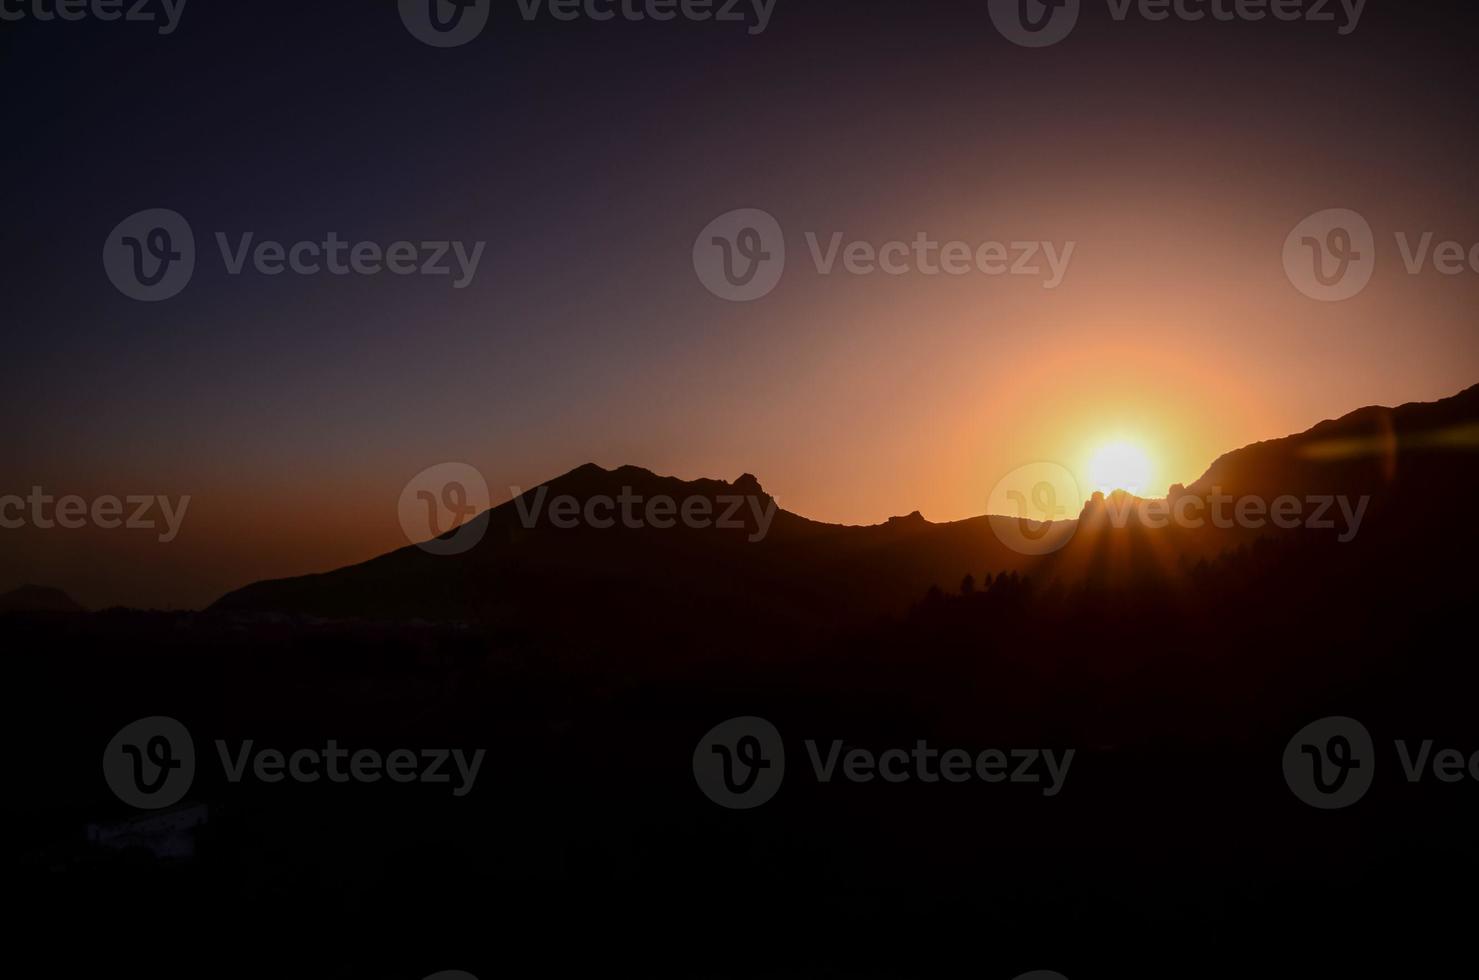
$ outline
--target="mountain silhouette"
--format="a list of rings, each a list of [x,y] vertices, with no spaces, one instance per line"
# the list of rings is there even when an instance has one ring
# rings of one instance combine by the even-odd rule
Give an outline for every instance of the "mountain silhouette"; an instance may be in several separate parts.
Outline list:
[[[937,581],[959,580],[958,568],[1029,568],[1033,560],[1010,551],[993,533],[986,517],[944,525],[931,523],[916,512],[879,525],[858,527],[819,523],[780,509],[754,476],[746,474],[731,482],[712,480],[684,481],[627,465],[610,471],[589,463],[473,518],[467,529],[481,540],[464,554],[436,555],[412,545],[357,565],[324,574],[257,583],[223,597],[213,608],[220,611],[287,614],[329,618],[417,618],[502,623],[555,609],[576,593],[584,606],[694,611],[744,608],[751,619],[794,623],[902,609]],[[558,528],[549,518],[549,502],[568,497],[583,503],[602,496],[615,500],[624,494],[638,499],[707,500],[715,523],[740,502],[723,527],[642,526]],[[525,516],[543,503],[535,521]],[[774,514],[765,527],[757,515]]]
[[[1146,501],[1120,493],[1096,497],[1084,509],[1065,548],[1045,556],[1027,555],[1009,546],[1017,519],[998,515],[934,524],[916,512],[871,527],[824,524],[783,510],[750,473],[733,480],[679,480],[630,465],[610,470],[589,463],[473,518],[462,532],[480,536],[477,544],[460,554],[432,554],[415,544],[334,572],[250,584],[218,600],[214,611],[337,619],[417,619],[580,629],[583,622],[634,623],[723,632],[732,624],[754,627],[850,622],[904,611],[933,586],[953,587],[965,575],[1013,573],[1065,584],[1177,577],[1188,567],[1260,538],[1288,532],[1272,526],[1158,526],[1147,518]],[[1361,511],[1362,534],[1390,544],[1416,532],[1430,532],[1435,513],[1456,519],[1462,494],[1479,480],[1479,385],[1437,403],[1362,409],[1287,438],[1258,443],[1223,455],[1190,487],[1174,487],[1166,500],[1258,497],[1267,505],[1280,498],[1370,498]],[[639,515],[638,526],[558,526],[550,518],[550,502],[565,497],[580,503],[625,495],[641,501],[703,499],[715,520],[728,510],[730,527],[649,526]],[[1326,517],[1341,516],[1332,502]]]

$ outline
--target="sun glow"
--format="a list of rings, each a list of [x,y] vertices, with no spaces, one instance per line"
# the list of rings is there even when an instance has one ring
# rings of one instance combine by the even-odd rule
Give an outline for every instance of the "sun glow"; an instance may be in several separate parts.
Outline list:
[[[1116,441],[1101,445],[1094,452],[1089,462],[1088,473],[1092,489],[1108,494],[1116,490],[1124,490],[1141,497],[1151,492],[1153,467],[1150,456],[1138,445],[1125,441]]]

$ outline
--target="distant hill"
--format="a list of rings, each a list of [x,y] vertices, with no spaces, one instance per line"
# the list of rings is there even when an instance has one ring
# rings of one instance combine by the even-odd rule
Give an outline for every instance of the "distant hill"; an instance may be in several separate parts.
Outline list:
[[[12,591],[0,595],[0,614],[17,613],[80,613],[86,610],[63,591],[57,589],[35,586],[23,586]]]
[[[613,627],[618,624],[727,633],[735,629],[834,624],[901,612],[935,585],[952,591],[966,574],[1011,572],[1060,583],[1141,575],[1175,578],[1187,566],[1276,531],[1272,528],[1148,528],[1122,495],[1088,505],[1065,549],[1041,558],[1017,553],[992,530],[1015,519],[993,516],[936,525],[916,513],[871,526],[826,525],[780,509],[756,479],[683,481],[631,466],[610,470],[587,464],[473,519],[483,532],[480,543],[461,555],[433,555],[413,545],[331,573],[256,583],[221,598],[212,609],[239,614],[278,614],[336,619],[421,619],[549,628]],[[1391,544],[1458,518],[1460,495],[1479,480],[1479,389],[1478,385],[1439,403],[1364,409],[1296,435],[1227,453],[1190,487],[1173,487],[1172,497],[1333,495],[1370,496],[1365,533]],[[562,496],[585,502],[625,494],[639,498],[706,499],[716,516],[741,497],[734,528],[644,527],[555,527],[544,510],[531,528],[520,514]]]

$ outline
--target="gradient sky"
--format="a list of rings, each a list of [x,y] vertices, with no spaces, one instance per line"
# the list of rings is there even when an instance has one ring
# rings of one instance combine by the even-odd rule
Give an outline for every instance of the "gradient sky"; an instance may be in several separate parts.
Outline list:
[[[1155,465],[1153,493],[1196,478],[1220,453],[1371,404],[1439,399],[1479,381],[1479,273],[1407,275],[1393,241],[1396,231],[1479,244],[1471,3],[1371,1],[1351,37],[1326,24],[1113,21],[1100,0],[1063,44],[1034,51],[1004,41],[981,2],[778,0],[767,31],[752,38],[737,24],[522,21],[516,3],[499,4],[487,33],[466,47],[439,51],[410,37],[391,2],[190,4],[171,37],[140,24],[1,23],[4,333],[0,492],[191,495],[182,535],[165,545],[143,531],[0,530],[0,591],[27,582],[61,586],[89,605],[199,606],[254,579],[324,570],[405,544],[395,507],[408,478],[449,459],[477,465],[499,499],[587,462],[636,465],[687,478],[756,475],[785,508],[819,520],[868,524],[917,509],[937,522],[981,514],[994,482],[1018,465],[1051,459],[1082,473],[1095,446],[1118,437],[1144,445]],[[215,254],[214,231],[276,239],[487,240],[474,285],[458,292],[445,279],[227,276]],[[1056,291],[1022,278],[816,275],[806,252],[807,232],[868,240],[1073,240],[1073,265]],[[740,206],[766,209],[785,227],[791,259],[778,289],[756,303],[728,304],[703,289],[690,262],[695,235],[715,216]],[[110,286],[100,256],[108,232],[133,211],[170,207],[191,220],[202,257],[189,289],[163,304],[134,303]],[[1377,232],[1377,275],[1360,297],[1325,305],[1295,291],[1280,263],[1284,237],[1307,214],[1334,206],[1359,210]]]

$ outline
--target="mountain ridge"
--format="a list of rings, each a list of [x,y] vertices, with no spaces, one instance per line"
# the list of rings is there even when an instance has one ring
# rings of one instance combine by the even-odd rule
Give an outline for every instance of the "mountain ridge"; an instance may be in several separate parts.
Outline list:
[[[901,612],[932,586],[952,587],[964,575],[1016,573],[1072,583],[1097,569],[1104,575],[1129,566],[1106,561],[1102,552],[1143,552],[1138,565],[1174,567],[1209,558],[1268,533],[1173,527],[1158,531],[1097,521],[1076,534],[1072,527],[1093,511],[1094,500],[1074,519],[1057,522],[1072,539],[1060,554],[1025,555],[1011,545],[1017,519],[989,514],[936,524],[916,511],[872,525],[827,524],[782,509],[751,472],[734,479],[683,480],[629,464],[610,470],[588,462],[479,514],[465,525],[482,539],[463,554],[434,556],[415,543],[347,567],[303,576],[258,582],[230,592],[210,607],[214,611],[352,618],[395,617],[509,622],[560,614],[562,593],[574,588],[616,606],[622,601],[672,607],[688,604],[767,622],[827,621]],[[1426,514],[1416,503],[1459,480],[1479,482],[1472,444],[1428,438],[1434,432],[1479,425],[1479,384],[1438,402],[1365,407],[1289,436],[1255,443],[1222,455],[1190,487],[1172,487],[1169,497],[1223,493],[1262,497],[1342,495],[1376,497],[1372,514]],[[620,495],[708,499],[717,517],[720,499],[744,498],[731,527],[557,527],[532,511],[561,495],[584,503]]]

